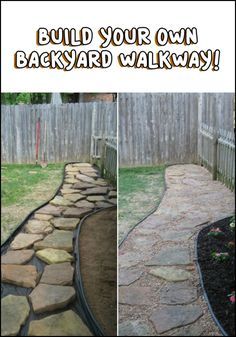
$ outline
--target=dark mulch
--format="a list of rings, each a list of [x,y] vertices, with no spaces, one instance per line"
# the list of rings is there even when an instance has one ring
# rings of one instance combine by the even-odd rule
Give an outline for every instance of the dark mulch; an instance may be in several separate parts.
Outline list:
[[[198,252],[199,262],[202,273],[204,286],[210,303],[215,315],[229,336],[235,336],[235,305],[230,302],[228,295],[232,293],[235,289],[235,247],[228,248],[228,243],[235,240],[235,232],[229,228],[230,218],[228,218],[217,222],[210,226],[205,228],[199,233],[198,242]],[[222,262],[215,261],[211,256],[212,251],[229,253],[229,260]],[[223,231],[223,235],[215,237],[209,236],[206,234],[213,228],[219,228]]]

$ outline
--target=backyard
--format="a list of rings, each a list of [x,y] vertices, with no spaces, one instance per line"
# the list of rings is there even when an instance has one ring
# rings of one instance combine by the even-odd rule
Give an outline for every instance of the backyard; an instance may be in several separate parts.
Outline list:
[[[2,222],[1,231],[1,239],[3,243],[14,230],[17,226],[28,214],[31,211],[35,208],[51,198],[61,183],[63,171],[63,164],[49,164],[46,168],[42,168],[40,165],[28,164],[3,164],[1,168],[1,195],[2,207],[1,224]]]
[[[151,167],[146,167],[124,168],[119,169],[119,243],[123,240],[129,231],[135,225],[158,206],[165,187],[164,180],[164,176],[165,166],[153,166]]]

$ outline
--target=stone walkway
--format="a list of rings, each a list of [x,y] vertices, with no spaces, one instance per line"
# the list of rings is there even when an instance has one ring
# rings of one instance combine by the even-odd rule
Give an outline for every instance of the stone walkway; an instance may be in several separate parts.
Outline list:
[[[177,165],[166,168],[166,177],[167,189],[163,199],[157,211],[135,228],[121,247],[119,255],[119,335],[125,336],[220,336],[221,334],[212,319],[203,297],[199,282],[199,278],[194,260],[194,239],[199,230],[207,223],[232,215],[234,211],[234,194],[219,182],[212,181],[210,173],[202,167],[195,165]]]
[[[1,269],[2,279],[1,291],[2,289],[1,311],[2,317],[1,336],[23,335],[36,336],[91,336],[91,333],[78,314],[76,294],[73,284],[74,268],[73,259],[73,237],[80,220],[86,215],[97,209],[109,207],[116,204],[116,191],[104,179],[100,178],[97,170],[89,164],[85,163],[67,164],[64,183],[58,195],[45,206],[35,212],[32,217],[24,226],[22,230],[5,250],[2,256],[2,265]]]

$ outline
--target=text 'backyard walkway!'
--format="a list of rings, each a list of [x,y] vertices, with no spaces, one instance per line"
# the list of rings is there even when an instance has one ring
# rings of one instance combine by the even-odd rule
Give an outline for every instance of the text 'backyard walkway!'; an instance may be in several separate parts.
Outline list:
[[[194,247],[194,240],[196,235],[202,227],[208,223],[233,215],[234,209],[234,194],[218,181],[212,181],[210,173],[205,169],[199,166],[190,164],[191,165],[176,165],[166,168],[166,179],[167,189],[161,203],[156,212],[149,216],[133,230],[120,248],[119,257],[119,311],[120,315],[119,330],[119,335],[124,336],[198,336],[202,335],[212,336],[221,335],[211,317],[199,284],[199,278],[195,262]]]

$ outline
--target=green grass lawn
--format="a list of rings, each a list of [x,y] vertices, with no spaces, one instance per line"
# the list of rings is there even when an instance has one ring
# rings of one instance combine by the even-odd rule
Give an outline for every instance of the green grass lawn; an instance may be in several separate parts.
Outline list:
[[[61,183],[63,171],[63,164],[50,164],[45,168],[31,164],[3,164],[1,167],[1,200],[2,204],[1,215],[1,234],[2,242],[10,235],[17,226],[28,214],[32,210],[53,196],[54,193]]]
[[[165,166],[159,166],[153,167],[123,168],[119,169],[119,243],[127,233],[133,226],[147,215],[153,208],[157,206],[164,190],[164,178]]]

